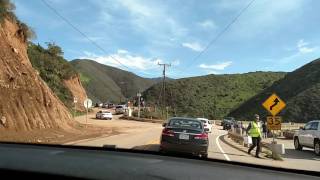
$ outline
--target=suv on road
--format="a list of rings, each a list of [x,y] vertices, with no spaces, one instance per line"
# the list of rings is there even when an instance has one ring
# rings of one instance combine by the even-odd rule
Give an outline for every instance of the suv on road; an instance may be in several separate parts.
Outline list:
[[[227,122],[236,120],[232,117],[225,117],[221,122],[221,126],[224,126],[224,123]]]
[[[125,105],[117,105],[115,109],[116,114],[121,114],[125,113],[125,112],[127,108]]]
[[[296,150],[302,150],[303,147],[306,147],[313,148],[316,155],[320,155],[320,120],[309,121],[304,127],[301,127],[294,135],[294,146]]]
[[[232,128],[233,125],[236,129],[238,126],[238,125],[237,121],[233,120],[226,120],[225,122],[224,120],[223,126],[223,130],[228,130]]]

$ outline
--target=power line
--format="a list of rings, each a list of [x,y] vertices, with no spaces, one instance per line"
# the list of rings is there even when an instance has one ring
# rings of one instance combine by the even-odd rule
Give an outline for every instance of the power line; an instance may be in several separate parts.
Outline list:
[[[202,54],[208,50],[210,46],[214,43],[229,29],[238,19],[251,5],[256,0],[253,0],[249,2],[239,13],[224,29],[221,29],[223,30],[214,37],[216,38],[213,38],[203,50],[199,52],[199,54],[195,56],[191,62],[186,68],[185,70],[189,69],[195,62],[196,61],[197,61]]]
[[[97,48],[103,52],[103,53],[108,54],[108,52],[104,50],[101,46],[91,39],[84,33],[78,28],[74,25],[66,18],[62,15],[52,6],[45,0],[42,0],[43,3],[50,9],[59,17],[69,25],[76,31],[82,35],[83,36]],[[117,62],[124,67],[129,70],[130,68],[122,63],[117,59],[111,55],[108,55]]]

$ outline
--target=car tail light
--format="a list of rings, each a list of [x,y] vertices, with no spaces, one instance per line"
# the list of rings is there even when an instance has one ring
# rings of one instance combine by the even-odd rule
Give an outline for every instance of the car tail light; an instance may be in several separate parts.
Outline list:
[[[170,136],[173,137],[174,135],[174,131],[173,131],[169,129],[165,129],[167,128],[163,129],[162,134],[162,135],[166,136]]]
[[[194,140],[195,139],[208,140],[208,134],[206,133],[201,133],[203,134],[198,134],[194,136]]]

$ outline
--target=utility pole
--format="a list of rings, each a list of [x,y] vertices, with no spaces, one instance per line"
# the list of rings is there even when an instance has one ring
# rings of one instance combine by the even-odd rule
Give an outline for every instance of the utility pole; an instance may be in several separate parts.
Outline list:
[[[163,66],[163,80],[162,84],[163,94],[163,101],[162,106],[163,104],[162,110],[162,114],[164,114],[163,111],[164,107],[166,110],[166,120],[168,117],[168,111],[166,107],[166,94],[165,90],[166,92],[165,85],[166,71],[166,67],[170,67],[172,65],[170,64],[162,63],[164,64],[158,63],[159,66]]]
[[[138,118],[140,118],[140,103],[141,93],[139,93],[141,92],[137,93],[138,99]]]

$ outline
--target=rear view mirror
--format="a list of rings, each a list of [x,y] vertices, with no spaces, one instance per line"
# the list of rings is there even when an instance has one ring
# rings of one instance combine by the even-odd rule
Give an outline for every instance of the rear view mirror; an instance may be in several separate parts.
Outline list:
[[[164,123],[163,122],[162,127],[165,127],[167,124],[168,123]]]

